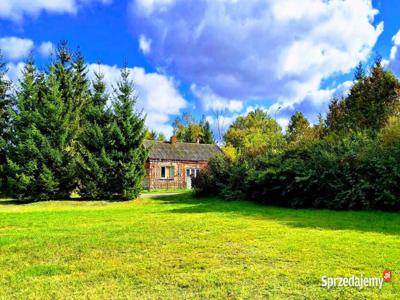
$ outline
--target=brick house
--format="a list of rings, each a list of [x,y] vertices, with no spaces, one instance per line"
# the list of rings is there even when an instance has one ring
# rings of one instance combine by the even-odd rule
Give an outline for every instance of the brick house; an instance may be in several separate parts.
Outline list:
[[[144,143],[145,147],[149,149],[149,158],[145,165],[146,173],[144,184],[144,189],[163,189],[186,188],[191,188],[191,180],[192,176],[196,176],[200,170],[206,168],[209,160],[216,155],[222,153],[221,149],[217,145],[211,144],[187,143],[177,142],[176,137],[173,136],[170,142],[163,142],[146,140]]]

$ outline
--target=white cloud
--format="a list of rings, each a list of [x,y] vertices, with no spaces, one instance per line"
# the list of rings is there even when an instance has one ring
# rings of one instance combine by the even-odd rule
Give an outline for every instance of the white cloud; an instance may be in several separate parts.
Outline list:
[[[139,40],[139,47],[141,51],[145,54],[146,54],[150,53],[151,49],[151,45],[152,41],[151,39],[146,38],[146,36],[142,35],[140,35]]]
[[[391,50],[390,57],[391,60],[393,60],[395,59],[398,46],[400,46],[400,30],[399,30],[396,35],[393,36],[392,40],[394,45]]]
[[[135,9],[139,10],[142,14],[147,15],[147,16],[152,14],[155,10],[162,12],[166,10],[170,6],[174,4],[176,0],[137,0],[135,3]]]
[[[38,16],[41,12],[58,13],[64,13],[75,14],[78,10],[80,6],[87,4],[91,2],[99,2],[103,4],[108,4],[113,0],[0,0],[0,18],[9,19],[16,21],[21,21],[25,15],[34,16]]]
[[[16,63],[9,63],[5,66],[7,67],[8,71],[6,75],[8,80],[11,80],[15,86],[18,82],[18,78],[19,80],[21,78],[22,72],[25,66],[25,63],[23,62],[20,62]]]
[[[273,99],[279,102],[287,102],[298,103],[312,94],[320,92],[321,81],[335,75],[350,72],[359,62],[367,60],[378,38],[383,30],[383,23],[373,24],[374,17],[379,12],[373,8],[371,0],[345,0],[341,1],[309,0],[219,0],[132,0],[131,11],[132,30],[137,36],[143,34],[152,40],[151,51],[148,56],[156,65],[178,78],[195,84],[199,89],[208,88],[218,97],[225,99]],[[328,101],[320,97],[314,101]]]
[[[48,41],[46,42],[42,42],[38,49],[40,54],[44,57],[48,57],[48,56],[52,55],[55,49],[54,44],[52,42]]]
[[[353,81],[346,81],[333,88],[319,89],[307,93],[303,98],[293,101],[290,99],[285,99],[270,106],[267,111],[270,115],[278,120],[281,119],[280,125],[284,127],[284,119],[288,120],[296,111],[300,111],[308,118],[311,123],[316,123],[318,120],[318,114],[322,114],[324,115],[328,108],[330,102],[334,97],[339,98],[347,95],[353,85]]]
[[[32,50],[34,46],[34,44],[32,40],[28,39],[13,37],[3,37],[5,38],[0,38],[0,48],[2,52],[6,59],[13,60],[17,60],[25,58],[29,55]]]
[[[399,52],[400,44],[400,29],[393,37],[392,39],[393,45],[391,49],[390,56],[389,60],[384,60],[384,65],[388,67],[393,70],[396,74],[400,75],[400,50]]]
[[[208,87],[204,87],[200,88],[195,85],[197,84],[192,84],[190,88],[192,93],[199,99],[202,109],[206,111],[221,111],[238,112],[242,111],[243,107],[243,102],[239,100],[233,99],[226,99],[217,95]]]
[[[218,140],[221,142],[224,134],[229,128],[230,125],[240,116],[245,116],[256,109],[260,109],[264,111],[280,125],[283,131],[286,131],[291,117],[296,111],[302,111],[312,125],[318,121],[318,114],[322,112],[323,116],[332,98],[344,96],[348,93],[353,84],[353,81],[345,81],[334,88],[328,89],[322,89],[309,93],[305,98],[295,102],[277,102],[267,108],[267,107],[261,105],[247,106],[245,110],[234,113],[211,114],[206,116],[206,120],[209,121]]]
[[[287,131],[286,130],[289,124],[289,118],[281,117],[282,118],[277,118],[276,122],[277,120],[277,122],[281,127],[283,131]]]
[[[131,73],[131,78],[134,82],[139,96],[138,104],[138,108],[143,110],[147,115],[146,124],[149,128],[162,132],[167,136],[172,135],[172,129],[170,116],[180,114],[181,110],[187,107],[187,103],[178,90],[177,84],[173,78],[156,73],[147,73],[143,68],[137,67],[129,69]],[[102,73],[110,91],[112,86],[120,79],[120,69],[116,66],[93,64],[89,64],[89,75],[92,76],[95,71]]]

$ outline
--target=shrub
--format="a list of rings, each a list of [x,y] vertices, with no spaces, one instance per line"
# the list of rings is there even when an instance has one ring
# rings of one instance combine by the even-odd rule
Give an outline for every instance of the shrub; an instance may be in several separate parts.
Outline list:
[[[392,119],[388,124],[376,137],[365,131],[341,133],[332,133],[321,140],[313,140],[288,147],[283,153],[273,154],[269,153],[255,158],[241,156],[234,161],[219,157],[211,161],[208,169],[194,182],[195,194],[207,195],[214,194],[228,200],[237,199],[247,199],[267,204],[294,207],[307,207],[337,209],[400,209],[400,190],[398,186],[400,179],[400,121]]]

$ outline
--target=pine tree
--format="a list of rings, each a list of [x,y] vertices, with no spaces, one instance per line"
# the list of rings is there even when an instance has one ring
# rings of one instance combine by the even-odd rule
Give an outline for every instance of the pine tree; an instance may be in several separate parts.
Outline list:
[[[143,180],[145,173],[144,165],[147,158],[147,150],[143,147],[143,142],[145,135],[144,119],[141,113],[135,112],[135,106],[137,99],[133,84],[129,78],[129,71],[125,68],[121,73],[121,79],[118,83],[115,98],[113,102],[113,121],[110,130],[106,150],[109,155],[110,161],[110,165],[107,171],[108,177],[109,197],[119,199],[131,199],[137,197],[142,188]]]
[[[110,109],[106,107],[108,99],[108,94],[106,94],[106,86],[104,82],[103,74],[95,73],[95,78],[93,82],[93,92],[84,112],[85,119],[84,128],[81,137],[81,154],[82,158],[80,176],[80,184],[79,193],[84,198],[99,199],[108,197],[107,175],[106,171],[110,166],[110,160],[106,151],[108,135],[108,131],[110,127],[111,115]]]
[[[0,51],[0,195],[5,194],[7,187],[7,176],[6,172],[7,152],[8,144],[10,136],[10,124],[11,120],[10,115],[10,111],[12,103],[10,92],[10,81],[8,81],[6,77],[7,69],[6,65],[3,61],[2,55]]]

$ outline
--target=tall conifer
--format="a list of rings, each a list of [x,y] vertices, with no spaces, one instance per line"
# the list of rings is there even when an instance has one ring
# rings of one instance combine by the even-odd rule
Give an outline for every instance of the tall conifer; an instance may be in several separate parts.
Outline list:
[[[10,124],[11,120],[10,115],[10,111],[12,103],[11,99],[10,90],[10,81],[6,78],[7,68],[0,51],[0,195],[6,193],[7,184],[6,167],[7,155],[7,151],[10,134]]]
[[[84,112],[85,120],[83,131],[81,137],[81,144],[82,148],[80,150],[82,158],[80,172],[80,185],[79,192],[82,197],[94,199],[109,198],[109,193],[107,183],[107,171],[111,164],[106,148],[111,118],[111,113],[110,109],[106,107],[108,99],[108,95],[106,92],[106,86],[104,82],[103,75],[99,73],[95,73],[95,78],[93,82],[93,92],[87,105]]]
[[[142,184],[145,173],[144,165],[147,158],[147,150],[143,147],[143,142],[145,135],[144,119],[141,113],[135,111],[135,106],[137,99],[132,81],[129,78],[129,71],[125,68],[121,73],[121,80],[118,82],[115,97],[113,104],[113,121],[110,128],[109,137],[106,149],[109,154],[110,164],[107,181],[109,193],[111,198],[126,199],[131,199],[137,197],[142,188]]]
[[[49,94],[45,81],[44,76],[38,74],[33,61],[28,61],[24,69],[19,89],[17,93],[16,106],[13,115],[13,129],[12,144],[13,146],[10,150],[10,157],[8,161],[9,169],[9,180],[13,194],[16,198],[30,200],[43,200],[47,199],[58,198],[59,194],[59,183],[56,175],[51,171],[55,169],[54,162],[59,161],[59,155],[53,151],[48,135],[54,134],[54,130],[60,130],[60,124],[54,127],[48,115],[55,116],[51,113],[47,115],[43,113],[55,106],[51,103],[47,103]],[[54,158],[52,161],[50,157]]]

